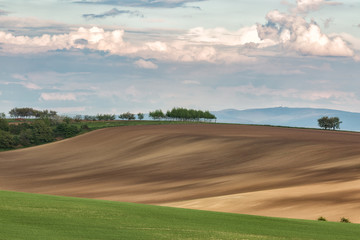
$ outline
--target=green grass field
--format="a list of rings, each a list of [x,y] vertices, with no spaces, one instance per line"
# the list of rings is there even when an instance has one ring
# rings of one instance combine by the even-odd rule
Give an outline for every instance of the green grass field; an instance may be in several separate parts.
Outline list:
[[[0,239],[4,240],[21,239],[67,239],[156,239],[308,239],[340,240],[351,239],[359,239],[360,233],[360,226],[356,224],[337,223],[273,218],[203,211],[171,208],[127,203],[53,196],[13,192],[0,191]]]

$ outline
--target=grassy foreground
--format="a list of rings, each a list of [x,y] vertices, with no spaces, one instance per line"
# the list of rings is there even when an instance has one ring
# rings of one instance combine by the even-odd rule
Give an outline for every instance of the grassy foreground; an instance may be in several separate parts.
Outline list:
[[[352,224],[296,220],[273,218],[203,211],[172,208],[96,200],[43,195],[13,192],[0,191],[0,239],[10,240],[15,239],[112,239],[308,239],[343,239],[357,239],[360,235],[360,225]]]

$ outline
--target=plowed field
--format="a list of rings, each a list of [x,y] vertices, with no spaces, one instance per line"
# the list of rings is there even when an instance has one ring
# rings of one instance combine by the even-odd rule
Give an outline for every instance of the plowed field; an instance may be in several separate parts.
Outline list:
[[[360,133],[354,133],[303,129],[237,125],[190,124],[185,125],[135,126],[101,129],[70,139],[35,147],[0,153],[0,189],[38,193],[142,203],[240,213],[283,217],[313,219],[323,216],[329,220],[337,221],[342,217],[348,218],[353,222],[360,222]]]

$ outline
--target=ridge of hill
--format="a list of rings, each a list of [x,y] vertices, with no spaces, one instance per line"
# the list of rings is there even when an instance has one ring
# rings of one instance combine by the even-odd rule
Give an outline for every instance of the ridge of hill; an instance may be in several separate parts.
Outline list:
[[[320,215],[337,222],[340,217],[347,217],[353,222],[360,222],[360,173],[360,133],[260,126],[216,124],[190,124],[184,125],[131,126],[97,130],[74,138],[35,147],[0,153],[0,189],[18,191],[142,203],[271,216],[311,219],[317,219]]]

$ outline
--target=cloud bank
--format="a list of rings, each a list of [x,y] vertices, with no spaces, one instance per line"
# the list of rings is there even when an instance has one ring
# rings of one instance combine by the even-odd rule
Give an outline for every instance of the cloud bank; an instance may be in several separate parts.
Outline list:
[[[186,41],[174,41],[170,42],[154,41],[134,43],[124,41],[124,30],[107,31],[101,28],[95,27],[91,28],[80,28],[67,34],[50,35],[46,34],[37,37],[21,36],[16,36],[11,33],[0,32],[0,42],[3,46],[0,52],[4,53],[21,54],[30,54],[41,53],[50,51],[78,49],[78,50],[87,49],[106,52],[110,54],[135,58],[139,57],[145,59],[154,58],[163,61],[174,61],[185,62],[204,61],[208,62],[225,61],[236,61],[249,60],[230,49],[225,51],[219,52],[213,47],[205,45],[199,45]]]
[[[296,54],[305,56],[338,57],[351,57],[358,60],[357,49],[357,39],[343,34],[325,34],[316,22],[306,20],[304,13],[316,10],[327,5],[338,5],[338,2],[321,0],[297,0],[295,8],[286,13],[281,12],[277,10],[271,11],[266,15],[266,24],[258,24],[233,31],[222,28],[207,29],[203,27],[193,28],[170,39],[161,36],[154,41],[147,39],[146,34],[152,35],[152,32],[140,33],[133,39],[124,40],[125,31],[122,29],[110,31],[97,27],[86,28],[82,27],[62,34],[45,34],[33,37],[26,35],[21,35],[0,31],[0,42],[1,46],[0,53],[29,54],[61,50],[81,50],[86,49],[104,52],[109,54],[129,57],[135,59],[141,59],[134,62],[140,68],[154,69],[159,66],[153,63],[142,59],[154,59],[158,61],[193,62],[228,63],[251,63],[256,62],[256,57],[264,54],[271,55]],[[187,3],[200,1],[176,0],[138,1],[120,1],[100,0],[98,1],[80,1],[81,3],[106,4],[114,3],[118,4],[129,5],[173,4],[173,6],[182,6]],[[137,11],[120,10],[114,8],[109,11],[99,14],[86,14],[82,16],[88,19],[103,18],[125,14],[142,17],[141,13]]]
[[[136,60],[135,65],[141,68],[148,69],[157,69],[158,67],[157,65],[150,61],[146,61],[146,60],[141,59],[137,61]]]
[[[42,93],[40,97],[41,100],[48,101],[76,101],[77,99],[75,94],[71,93]]]

